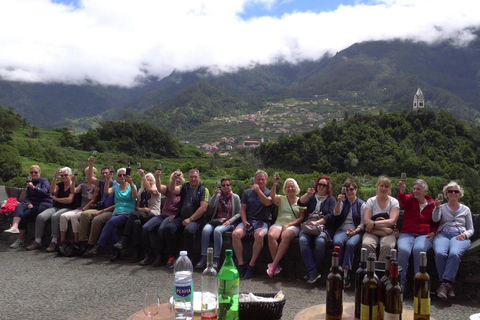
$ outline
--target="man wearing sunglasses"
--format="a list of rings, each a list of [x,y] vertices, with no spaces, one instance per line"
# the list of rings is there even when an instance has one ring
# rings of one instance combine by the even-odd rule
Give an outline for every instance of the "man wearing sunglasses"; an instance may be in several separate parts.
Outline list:
[[[101,180],[92,174],[95,161],[95,157],[92,156],[88,158],[89,166],[86,174],[89,182],[95,185],[99,192],[98,202],[94,206],[95,208],[83,211],[80,217],[80,226],[79,237],[80,247],[83,252],[88,252],[98,241],[102,230],[106,223],[112,216],[115,207],[114,202],[114,194],[108,194],[104,192],[105,181],[108,175],[114,169],[110,167],[103,167],[101,170]],[[111,187],[118,185],[117,181],[114,179],[110,186]]]

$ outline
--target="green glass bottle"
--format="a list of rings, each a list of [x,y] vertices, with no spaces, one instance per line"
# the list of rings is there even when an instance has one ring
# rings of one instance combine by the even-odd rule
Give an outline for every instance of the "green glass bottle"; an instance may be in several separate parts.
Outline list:
[[[239,307],[238,303],[239,295],[239,274],[233,260],[233,252],[231,249],[227,249],[225,253],[225,260],[218,274],[219,303],[219,307],[218,320],[239,320]]]

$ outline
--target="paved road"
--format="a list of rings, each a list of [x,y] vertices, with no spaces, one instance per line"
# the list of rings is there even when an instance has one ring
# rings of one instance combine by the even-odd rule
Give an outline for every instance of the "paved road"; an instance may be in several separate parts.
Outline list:
[[[124,319],[142,308],[142,292],[147,289],[158,289],[161,299],[166,302],[171,295],[173,283],[173,271],[163,268],[141,267],[124,260],[116,263],[110,263],[108,255],[98,256],[93,259],[55,257],[42,251],[28,252],[23,249],[15,250],[9,249],[5,241],[0,241],[0,271],[2,275],[0,283],[0,319],[118,319]],[[284,319],[293,319],[294,315],[304,308],[325,302],[325,283],[311,286],[299,281],[277,278],[271,279],[266,276],[241,281],[241,291],[254,292],[276,292],[283,289],[287,300],[284,310]],[[432,314],[437,320],[448,319],[469,319],[469,315],[480,312],[480,301],[466,301],[460,297],[452,303],[443,304],[440,300],[432,299]],[[194,281],[196,290],[200,289],[201,272],[195,270]],[[346,301],[353,301],[353,291],[348,291],[345,298]],[[405,301],[405,308],[412,308],[412,298]]]

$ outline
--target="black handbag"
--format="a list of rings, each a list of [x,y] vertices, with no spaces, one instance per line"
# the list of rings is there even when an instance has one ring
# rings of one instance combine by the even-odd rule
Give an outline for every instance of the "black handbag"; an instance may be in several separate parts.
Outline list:
[[[210,223],[211,225],[216,227],[217,226],[221,225],[227,221],[227,218],[216,218],[218,219],[213,219],[209,221],[209,225]]]

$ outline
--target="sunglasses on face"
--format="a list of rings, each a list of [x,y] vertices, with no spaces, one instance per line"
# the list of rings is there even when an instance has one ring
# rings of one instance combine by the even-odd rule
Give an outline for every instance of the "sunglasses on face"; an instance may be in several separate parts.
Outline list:
[[[352,192],[356,189],[354,188],[346,188],[346,191],[348,192]]]
[[[321,187],[327,188],[329,186],[327,184],[319,183],[318,182],[318,186]]]
[[[458,194],[461,192],[458,190],[448,190],[447,193],[454,193]]]
[[[231,185],[229,184],[223,184],[220,186],[224,187],[228,187]]]
[[[64,177],[68,177],[68,174],[62,174],[59,176]]]
[[[110,172],[103,172],[100,174],[105,175],[106,175]]]
[[[125,174],[119,174],[116,176],[121,177],[123,177],[127,175]]]
[[[39,173],[35,171],[31,171],[30,174],[37,174]]]

